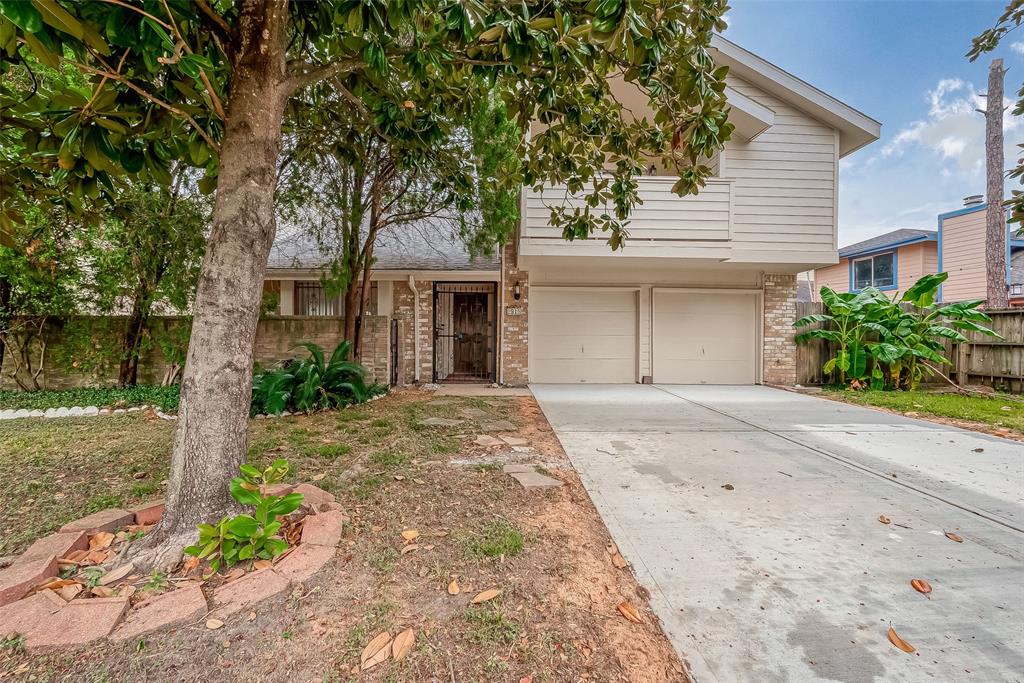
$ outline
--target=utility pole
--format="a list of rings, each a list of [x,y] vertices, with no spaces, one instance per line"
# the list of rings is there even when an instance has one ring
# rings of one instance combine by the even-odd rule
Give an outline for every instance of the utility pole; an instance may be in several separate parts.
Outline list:
[[[989,71],[986,108],[984,112],[986,120],[986,276],[987,304],[989,308],[1004,308],[1008,306],[1006,249],[1007,231],[1003,202],[1004,182],[1003,111],[1004,68],[1002,59],[993,59]]]

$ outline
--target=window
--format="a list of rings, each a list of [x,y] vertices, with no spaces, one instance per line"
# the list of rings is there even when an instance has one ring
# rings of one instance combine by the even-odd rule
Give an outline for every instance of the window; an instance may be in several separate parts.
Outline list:
[[[854,260],[852,268],[853,289],[858,290],[871,286],[879,288],[893,288],[895,284],[895,252],[891,252],[870,257]]]
[[[343,315],[344,305],[342,297],[329,298],[320,281],[294,281],[294,314],[300,316],[324,316],[339,317]],[[365,312],[369,315],[376,315],[378,310],[378,288],[376,282],[371,282],[370,293]]]

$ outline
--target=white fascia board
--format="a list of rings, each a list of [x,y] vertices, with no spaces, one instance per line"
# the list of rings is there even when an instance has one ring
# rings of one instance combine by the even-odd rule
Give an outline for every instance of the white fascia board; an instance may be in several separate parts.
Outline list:
[[[775,123],[775,112],[769,108],[744,95],[734,88],[727,86],[725,92],[728,104],[732,110],[728,119],[736,126],[736,130],[747,140],[753,140]]]
[[[730,72],[785,100],[790,101],[798,108],[839,130],[841,139],[840,156],[844,156],[878,139],[881,131],[881,123],[866,115],[719,35],[715,33],[711,42],[711,49],[716,52],[716,63],[730,67]]]

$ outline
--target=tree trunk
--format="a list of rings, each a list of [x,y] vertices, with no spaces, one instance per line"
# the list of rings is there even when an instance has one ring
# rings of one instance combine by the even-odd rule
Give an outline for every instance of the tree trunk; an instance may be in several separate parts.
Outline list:
[[[343,331],[344,335],[344,339],[350,342],[350,358],[354,358],[358,344],[356,337],[357,333],[357,319],[359,312],[358,299],[359,301],[359,293],[356,281],[355,273],[353,277],[345,291],[344,298],[344,326]]]
[[[182,548],[195,540],[197,523],[214,521],[236,507],[229,493],[229,483],[246,457],[254,343],[267,260],[275,232],[274,192],[284,107],[288,95],[285,55],[287,0],[253,0],[243,4],[238,22],[238,60],[235,64],[220,156],[220,169],[211,231],[197,287],[189,348],[181,385],[181,396],[165,511],[156,529],[147,537],[144,548],[149,553],[136,559],[143,566],[169,567],[180,560]]]
[[[1008,304],[1006,251],[1007,229],[1003,203],[1004,181],[1003,116],[1003,84],[1004,72],[1001,59],[995,59],[990,66],[988,84],[986,111],[986,235],[987,307],[992,308],[1006,308]]]
[[[353,359],[362,362],[362,347],[363,325],[365,312],[370,293],[371,281],[371,268],[373,261],[373,249],[374,243],[371,237],[371,241],[367,244],[365,253],[361,287],[359,293],[359,301],[355,343],[353,349]],[[371,235],[375,235],[375,231],[371,231]]]
[[[9,328],[12,317],[12,313],[10,309],[11,289],[10,281],[4,277],[0,279],[0,371],[2,371],[4,358],[6,351],[6,333]]]
[[[148,296],[143,292],[136,296],[133,302],[131,312],[127,321],[122,341],[122,356],[119,367],[118,386],[122,388],[137,385],[138,357],[139,349],[148,317]]]

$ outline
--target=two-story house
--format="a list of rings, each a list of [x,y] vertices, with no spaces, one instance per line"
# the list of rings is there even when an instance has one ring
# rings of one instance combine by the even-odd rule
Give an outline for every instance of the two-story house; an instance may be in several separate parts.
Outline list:
[[[820,287],[827,286],[838,292],[856,292],[872,285],[896,298],[923,275],[944,272],[950,275],[939,291],[940,301],[952,302],[987,298],[985,241],[987,205],[980,194],[965,198],[963,207],[938,215],[936,230],[898,229],[839,249],[840,263],[814,270],[814,295]],[[1006,280],[1010,305],[1024,305],[1024,241],[1015,238],[1013,228],[1008,226],[1006,236]]]
[[[507,383],[624,383],[791,384],[796,380],[793,338],[797,273],[837,263],[838,160],[879,138],[880,123],[731,42],[716,36],[712,46],[717,64],[730,66],[727,94],[735,134],[712,164],[717,174],[697,196],[678,197],[671,192],[672,176],[654,174],[639,179],[642,204],[633,211],[626,248],[613,253],[601,236],[567,243],[548,222],[550,204],[575,201],[557,186],[538,193],[524,189],[519,232],[497,259],[474,263],[456,241],[441,233],[402,240],[386,237],[377,248],[369,317],[363,326],[365,348],[388,356],[370,363],[400,382],[475,381]],[[280,294],[280,315],[339,315],[338,302],[326,301],[317,281],[322,263],[289,253],[287,245],[277,245],[271,258],[267,288]]]

